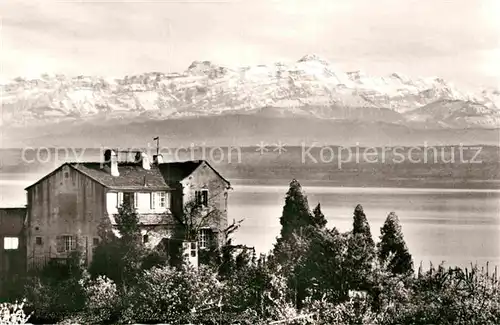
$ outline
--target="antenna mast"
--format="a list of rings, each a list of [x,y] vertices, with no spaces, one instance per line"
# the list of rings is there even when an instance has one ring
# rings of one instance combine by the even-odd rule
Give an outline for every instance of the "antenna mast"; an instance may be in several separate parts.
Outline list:
[[[157,156],[159,155],[159,151],[160,149],[159,144],[160,146],[159,139],[160,141],[159,136],[155,136],[157,137],[153,138],[153,140],[156,140],[157,144],[156,142],[157,149],[156,147],[157,151]]]

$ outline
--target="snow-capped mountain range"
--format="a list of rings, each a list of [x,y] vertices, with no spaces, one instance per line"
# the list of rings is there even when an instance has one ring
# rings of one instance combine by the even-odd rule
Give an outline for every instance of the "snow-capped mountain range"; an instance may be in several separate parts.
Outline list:
[[[412,79],[396,73],[381,77],[369,76],[359,71],[351,72],[341,72],[327,61],[315,55],[307,55],[296,62],[233,68],[217,65],[207,61],[194,61],[184,73],[167,73],[153,72],[116,79],[89,76],[69,77],[61,75],[43,75],[35,79],[20,78],[1,82],[1,124],[10,126],[57,122],[69,119],[76,120],[130,118],[166,119],[234,114],[269,114],[273,116],[307,116],[320,119],[348,119],[377,121],[429,128],[500,128],[500,92],[496,90],[485,90],[477,92],[466,92],[439,78],[424,78]]]

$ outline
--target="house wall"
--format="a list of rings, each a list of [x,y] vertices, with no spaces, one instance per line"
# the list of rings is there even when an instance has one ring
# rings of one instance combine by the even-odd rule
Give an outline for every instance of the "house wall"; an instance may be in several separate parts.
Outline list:
[[[218,233],[217,239],[221,245],[223,240],[224,239],[220,235],[224,229],[228,226],[227,213],[227,204],[228,184],[210,167],[204,162],[187,178],[182,181],[181,183],[183,187],[183,205],[195,199],[195,192],[204,189],[208,189],[208,204],[207,213],[212,213],[214,217],[207,220],[207,223],[202,227],[209,227],[214,231]]]
[[[156,225],[152,226],[145,226],[141,228],[141,236],[148,235],[148,242],[144,243],[145,247],[150,249],[154,249],[164,239],[168,239],[172,238],[173,232],[173,226],[161,225]]]
[[[93,238],[98,237],[98,227],[106,213],[105,196],[105,187],[72,168],[66,165],[48,177],[28,189],[28,203],[27,250],[28,265],[44,263],[50,258],[65,258],[69,255],[65,252],[57,252],[57,237],[64,235],[76,236],[77,242],[77,248],[89,263],[92,257]],[[36,237],[42,237],[42,245],[36,245]]]
[[[28,209],[28,222],[26,226],[26,252],[28,267],[34,264],[44,264],[51,258],[68,258],[68,252],[58,252],[57,237],[66,235],[73,236],[77,239],[77,248],[82,254],[88,264],[92,260],[94,238],[98,238],[102,226],[110,228],[111,222],[108,213],[107,195],[108,189],[99,183],[69,166],[65,165],[39,182],[27,189]],[[211,228],[219,235],[227,226],[227,183],[204,162],[187,178],[175,185],[169,196],[172,214],[182,215],[183,205],[194,199],[196,190],[208,189],[209,195],[209,205],[206,210],[210,213],[217,211],[203,226]],[[155,221],[157,216],[164,215],[166,211],[159,213],[148,208],[147,199],[140,205],[145,207],[139,217],[142,223],[150,225],[142,229],[142,234],[148,234],[149,240],[146,246],[154,247],[164,238],[171,238],[173,233],[178,233],[174,229],[175,218],[170,214],[170,227],[160,226],[165,220]],[[41,238],[43,244],[36,244],[37,237]],[[217,236],[218,242],[222,244],[223,236]]]
[[[22,276],[26,268],[26,248],[24,236],[24,223],[26,216],[26,208],[1,208],[0,211],[0,296],[3,296],[8,289],[8,285],[14,282],[14,278],[17,276]],[[4,237],[18,237],[18,249],[7,250],[4,246]]]

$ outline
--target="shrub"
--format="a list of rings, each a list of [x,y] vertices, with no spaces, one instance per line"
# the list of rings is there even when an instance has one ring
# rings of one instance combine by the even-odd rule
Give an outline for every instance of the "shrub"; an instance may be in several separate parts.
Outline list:
[[[14,304],[8,303],[4,303],[0,304],[0,324],[26,324],[31,316],[31,314],[27,316],[24,311],[24,306],[26,301],[24,298],[21,303],[15,302]]]
[[[401,225],[398,216],[392,211],[388,216],[384,224],[381,228],[381,232],[380,241],[377,245],[377,251],[379,260],[383,263],[387,262],[389,270],[393,273],[398,274],[406,274],[413,273],[413,264],[412,257],[405,243]]]
[[[34,319],[38,322],[49,323],[54,323],[64,319],[81,311],[84,305],[84,293],[80,281],[83,274],[83,270],[77,262],[78,258],[70,259],[66,264],[61,264],[54,262],[49,264],[40,271],[30,275],[25,284],[25,294],[28,302],[27,306],[35,311]]]
[[[94,280],[90,280],[86,282],[82,281],[82,286],[83,284],[86,299],[85,300],[85,308],[82,317],[85,323],[93,323],[91,324],[116,322],[121,311],[121,301],[115,282],[104,276],[99,276]]]
[[[141,322],[146,323],[150,322],[177,323],[200,323],[209,324],[219,317],[219,303],[221,296],[221,284],[216,278],[216,274],[205,267],[200,267],[198,271],[185,266],[181,269],[165,266],[158,268],[153,268],[144,272],[140,277],[136,286],[131,289],[128,305],[124,312],[122,322]]]
[[[367,325],[378,324],[377,319],[377,315],[371,311],[370,300],[363,292],[353,291],[350,295],[349,300],[339,304],[332,303],[325,299],[310,301],[307,311],[314,315],[315,322],[312,324],[319,325],[333,325],[354,324]]]

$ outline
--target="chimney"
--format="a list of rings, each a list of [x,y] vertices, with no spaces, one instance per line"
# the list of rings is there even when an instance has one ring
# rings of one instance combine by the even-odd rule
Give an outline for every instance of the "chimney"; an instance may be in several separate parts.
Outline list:
[[[149,163],[149,158],[147,154],[143,152],[141,152],[141,157],[142,165],[143,169],[148,170],[152,169],[151,168],[150,161]]]
[[[115,177],[117,177],[119,176],[118,163],[118,158],[116,152],[112,150],[111,149],[109,154],[110,156],[109,162],[110,162],[111,175]]]
[[[156,155],[154,155],[153,158],[153,163],[156,165],[162,164],[163,162],[163,156],[160,154]]]

